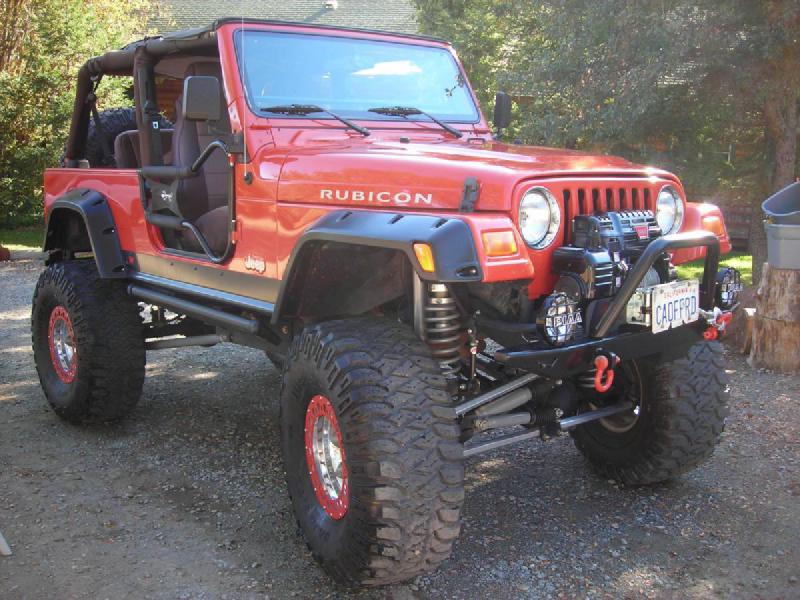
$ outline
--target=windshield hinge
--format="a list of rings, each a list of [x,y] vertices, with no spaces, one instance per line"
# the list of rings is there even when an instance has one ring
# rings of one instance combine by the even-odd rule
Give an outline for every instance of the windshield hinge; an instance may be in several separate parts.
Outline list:
[[[463,193],[460,208],[460,212],[473,212],[476,203],[479,197],[479,184],[477,179],[473,177],[466,177],[464,184]]]

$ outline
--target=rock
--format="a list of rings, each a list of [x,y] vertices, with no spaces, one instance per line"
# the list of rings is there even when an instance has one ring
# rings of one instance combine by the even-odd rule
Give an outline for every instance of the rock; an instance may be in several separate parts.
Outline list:
[[[9,545],[0,531],[0,556],[11,556],[12,552]]]

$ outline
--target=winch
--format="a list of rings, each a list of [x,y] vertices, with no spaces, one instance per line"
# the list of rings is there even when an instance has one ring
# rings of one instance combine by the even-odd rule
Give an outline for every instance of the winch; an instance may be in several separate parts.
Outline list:
[[[653,240],[663,235],[652,211],[626,211],[575,216],[572,222],[572,245],[556,248],[552,257],[552,269],[561,276],[554,287],[553,294],[544,301],[538,317],[541,333],[552,345],[561,345],[576,336],[580,330],[581,314],[590,301],[614,296],[624,281],[630,268]],[[669,255],[665,253],[646,274],[641,283],[642,287],[650,287],[676,278],[669,261]],[[559,326],[556,330],[551,327],[557,321]],[[560,308],[554,312],[554,304]]]
[[[611,212],[595,215],[578,215],[572,221],[572,245],[558,248],[553,252],[553,270],[561,275],[554,291],[562,293],[578,304],[588,300],[613,296],[624,280],[631,264],[635,262],[651,241],[662,235],[652,211],[628,211],[624,212]],[[646,276],[642,283],[645,287],[671,280],[669,258],[666,254]]]

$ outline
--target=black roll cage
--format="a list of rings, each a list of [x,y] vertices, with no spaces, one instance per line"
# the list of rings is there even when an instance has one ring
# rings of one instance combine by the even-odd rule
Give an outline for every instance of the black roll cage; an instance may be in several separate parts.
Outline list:
[[[157,62],[167,55],[180,53],[201,54],[217,50],[216,32],[203,30],[199,32],[182,32],[193,36],[187,38],[180,34],[163,38],[147,39],[134,43],[119,51],[114,51],[89,59],[78,72],[76,91],[69,134],[66,145],[64,166],[68,168],[78,168],[85,157],[86,144],[91,110],[90,96],[94,93],[95,84],[103,75],[134,76],[134,94],[141,152],[143,164],[163,164],[160,136],[152,135],[152,129],[146,125],[146,119],[153,116],[157,109],[153,68]]]
[[[70,130],[66,147],[64,166],[72,168],[78,168],[84,155],[90,115],[90,108],[87,99],[95,82],[103,75],[135,75],[135,63],[137,51],[141,53],[140,66],[146,70],[148,59],[158,60],[170,54],[181,53],[201,53],[217,47],[217,29],[223,25],[232,23],[241,24],[271,25],[301,27],[334,31],[346,31],[365,34],[384,34],[388,32],[368,29],[285,21],[280,20],[234,17],[226,17],[214,21],[209,26],[169,33],[162,36],[148,37],[132,43],[117,51],[112,51],[90,59],[82,66],[78,73],[76,94]],[[433,41],[443,43],[448,43],[440,38],[428,36],[391,32],[392,36],[411,39]],[[148,136],[148,132],[140,131],[140,141],[142,134]],[[148,139],[147,148],[151,147]]]

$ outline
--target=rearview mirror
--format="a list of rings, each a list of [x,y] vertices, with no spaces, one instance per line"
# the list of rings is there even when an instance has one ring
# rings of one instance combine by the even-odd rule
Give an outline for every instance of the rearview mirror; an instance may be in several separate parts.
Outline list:
[[[493,115],[493,122],[496,128],[499,130],[505,129],[510,125],[511,121],[512,104],[510,96],[506,93],[498,90],[495,97],[495,103]]]
[[[182,111],[185,119],[193,121],[218,121],[221,117],[221,91],[220,84],[217,78],[212,76],[189,76],[184,81]]]

